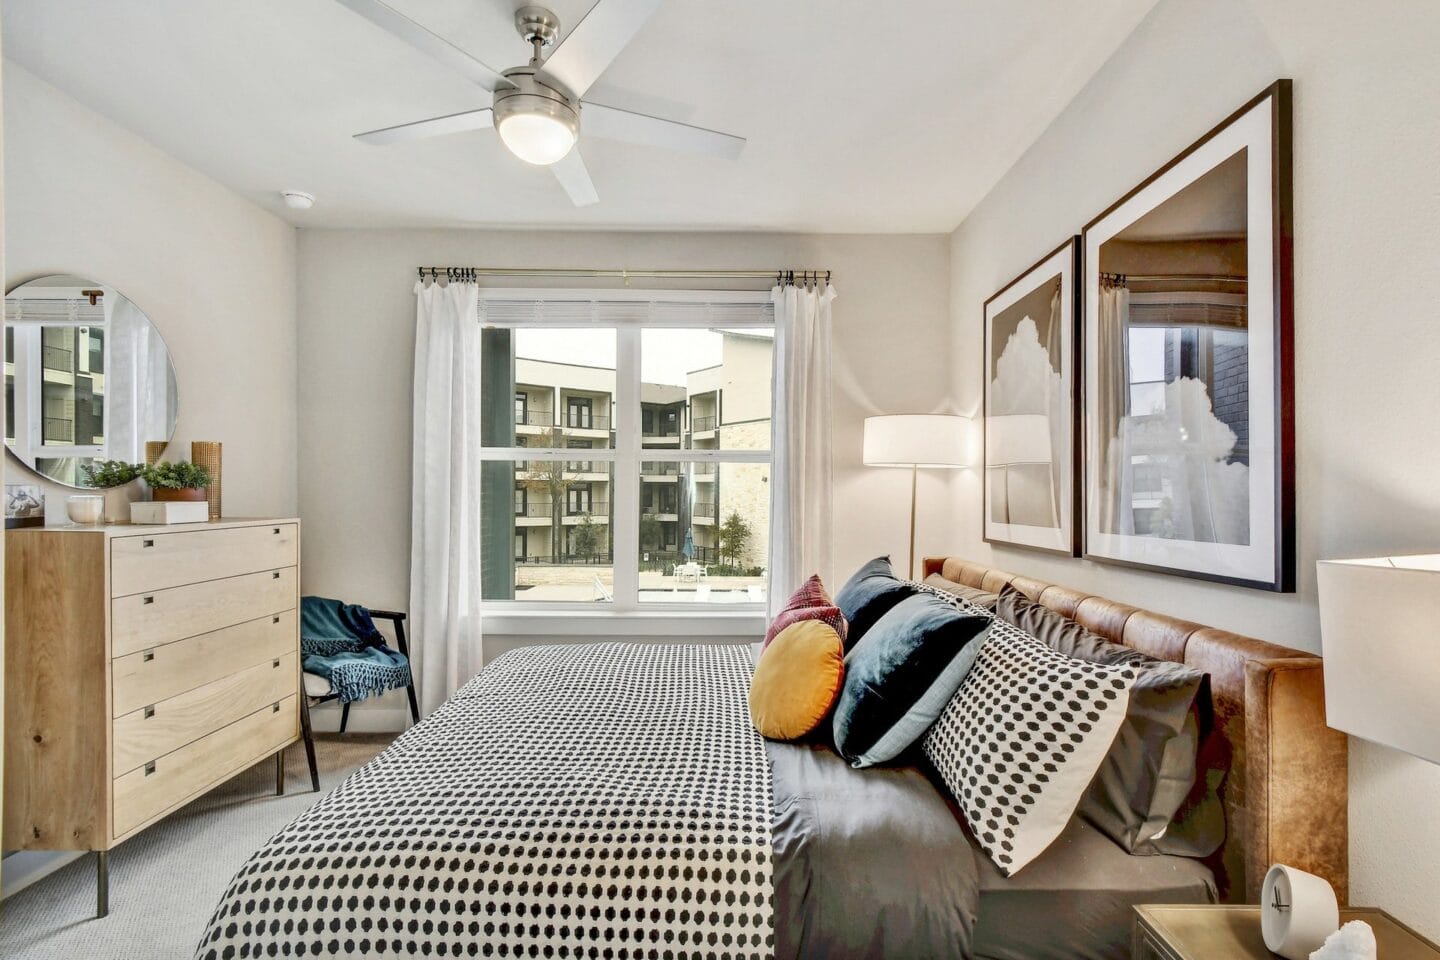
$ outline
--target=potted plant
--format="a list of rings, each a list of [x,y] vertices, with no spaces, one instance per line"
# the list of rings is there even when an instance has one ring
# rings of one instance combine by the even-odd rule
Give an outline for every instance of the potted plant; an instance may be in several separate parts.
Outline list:
[[[143,474],[145,469],[143,465],[114,460],[98,460],[82,465],[81,470],[88,485],[103,491],[104,499],[104,520],[110,523],[125,522],[129,520],[129,504],[143,496],[144,488]]]
[[[171,462],[163,461],[144,468],[143,479],[151,486],[153,499],[157,501],[205,501],[207,495],[206,491],[211,481],[209,473],[202,467],[188,461]]]

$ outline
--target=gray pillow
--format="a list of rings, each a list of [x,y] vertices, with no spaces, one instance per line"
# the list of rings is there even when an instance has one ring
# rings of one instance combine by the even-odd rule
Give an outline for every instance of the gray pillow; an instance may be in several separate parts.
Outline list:
[[[941,573],[933,573],[924,579],[924,584],[931,587],[968,601],[987,610],[994,611],[999,595],[947,579]]]
[[[1056,651],[1076,659],[1134,669],[1137,674],[1122,727],[1077,811],[1081,816],[1133,854],[1171,854],[1204,858],[1219,848],[1224,839],[1224,820],[1216,785],[1197,777],[1197,758],[1202,737],[1211,727],[1209,683],[1206,674],[1183,664],[1158,659],[1092,634],[1078,623],[1027,598],[1008,584],[1000,593],[996,616],[1037,638]]]

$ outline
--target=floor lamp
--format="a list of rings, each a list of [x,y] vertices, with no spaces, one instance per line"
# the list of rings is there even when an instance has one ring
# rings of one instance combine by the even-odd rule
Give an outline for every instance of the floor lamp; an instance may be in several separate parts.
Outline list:
[[[966,426],[969,418],[947,415],[889,415],[866,418],[864,422],[863,447],[863,463],[870,466],[907,467],[912,471],[909,552],[909,578],[914,580],[917,478],[918,468],[954,469],[968,465],[966,446]]]

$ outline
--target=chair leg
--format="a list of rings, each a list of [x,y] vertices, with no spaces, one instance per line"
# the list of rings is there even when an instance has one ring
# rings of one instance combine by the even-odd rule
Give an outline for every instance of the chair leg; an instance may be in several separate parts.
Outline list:
[[[418,724],[419,720],[418,706],[415,689],[413,683],[406,686],[409,703],[410,712],[412,717],[412,724]]]
[[[346,730],[350,708],[349,702],[342,705],[342,714],[340,723],[339,732],[343,734]]]
[[[319,792],[319,784],[318,771],[310,716],[308,696],[301,695],[301,727],[313,792]]]
[[[283,748],[275,753],[276,796],[283,796],[285,792],[285,752]]]

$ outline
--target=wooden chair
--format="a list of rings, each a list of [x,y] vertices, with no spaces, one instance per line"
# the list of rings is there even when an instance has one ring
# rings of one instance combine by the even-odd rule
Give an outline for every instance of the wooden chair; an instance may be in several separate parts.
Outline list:
[[[302,673],[303,694],[300,699],[302,732],[313,790],[319,792],[318,772],[310,716],[310,707],[338,699],[338,695],[324,677],[310,673]],[[397,611],[371,610],[369,615],[376,620],[387,620],[393,624],[398,650],[409,662],[410,654],[405,628],[406,613]],[[418,703],[414,686],[412,669],[410,682],[406,687],[412,723],[419,723]],[[339,732],[344,733],[348,722],[350,703],[343,703]]]

